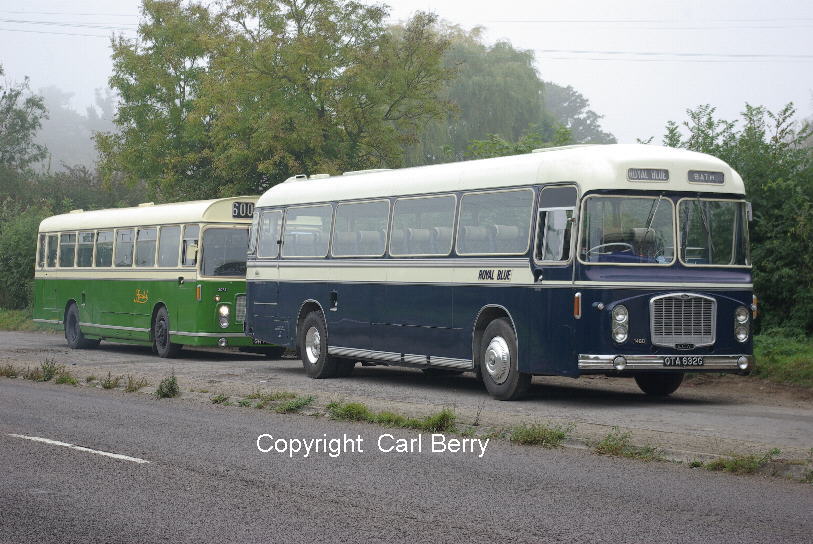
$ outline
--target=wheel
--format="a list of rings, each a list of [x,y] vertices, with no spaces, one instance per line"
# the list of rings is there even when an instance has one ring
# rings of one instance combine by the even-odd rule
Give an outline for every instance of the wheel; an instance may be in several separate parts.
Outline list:
[[[264,348],[263,349],[262,353],[267,357],[274,360],[281,359],[286,350],[286,348],[279,346],[272,346],[274,347]]]
[[[75,303],[71,303],[65,315],[64,326],[64,331],[66,340],[69,347],[73,349],[89,349],[97,347],[100,343],[100,339],[87,339],[81,331],[80,325],[79,312]]]
[[[311,312],[305,318],[300,329],[299,348],[304,369],[309,377],[317,379],[330,378],[337,376],[337,358],[328,356],[327,349],[327,335],[325,321],[320,312]]]
[[[356,365],[356,361],[351,359],[338,359],[336,362],[336,377],[349,377],[352,373]]]
[[[176,356],[181,350],[182,345],[170,342],[170,325],[167,308],[163,306],[157,312],[152,326],[153,336],[153,347],[156,354],[162,358],[171,358]]]
[[[678,389],[682,382],[684,377],[683,373],[655,373],[651,374],[643,374],[635,375],[635,380],[640,389],[647,395],[664,397],[673,393]]]
[[[516,400],[523,397],[530,387],[532,375],[518,371],[517,344],[515,332],[507,319],[500,318],[491,322],[486,328],[482,339],[480,353],[480,366],[482,379],[489,393],[498,400]]]

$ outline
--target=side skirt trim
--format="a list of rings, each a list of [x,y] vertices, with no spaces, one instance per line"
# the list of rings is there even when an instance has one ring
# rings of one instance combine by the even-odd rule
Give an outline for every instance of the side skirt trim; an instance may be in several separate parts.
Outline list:
[[[416,365],[433,367],[452,368],[466,370],[473,370],[473,361],[469,359],[462,359],[423,355],[388,352],[335,346],[328,346],[328,354],[339,357],[357,358],[363,360],[377,361],[402,365]]]

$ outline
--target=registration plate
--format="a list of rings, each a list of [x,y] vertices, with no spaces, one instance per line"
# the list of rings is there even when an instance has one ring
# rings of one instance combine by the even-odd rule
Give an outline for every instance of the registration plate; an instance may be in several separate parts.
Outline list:
[[[687,356],[665,356],[663,360],[663,365],[669,367],[677,367],[700,366],[704,366],[704,356],[691,355],[693,356],[685,355]]]
[[[258,345],[263,345],[268,343],[264,341],[259,339],[254,338],[253,340],[253,344]]]

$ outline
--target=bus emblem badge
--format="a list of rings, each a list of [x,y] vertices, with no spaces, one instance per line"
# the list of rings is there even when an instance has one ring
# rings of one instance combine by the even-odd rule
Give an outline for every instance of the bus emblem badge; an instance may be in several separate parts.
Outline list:
[[[136,289],[134,297],[133,302],[141,304],[145,304],[148,300],[148,291],[146,290],[142,291],[141,289]]]

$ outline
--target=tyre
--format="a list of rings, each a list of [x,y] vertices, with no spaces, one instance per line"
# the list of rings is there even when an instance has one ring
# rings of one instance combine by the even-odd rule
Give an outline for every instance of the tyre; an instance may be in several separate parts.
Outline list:
[[[299,349],[304,369],[309,377],[317,379],[331,378],[337,376],[337,358],[328,356],[327,349],[327,333],[324,318],[320,312],[310,312],[303,321],[299,336]]]
[[[640,389],[647,395],[652,396],[664,397],[673,393],[678,389],[682,382],[684,377],[683,373],[654,373],[652,374],[640,374],[635,376],[635,380]]]
[[[100,343],[100,339],[87,339],[81,331],[80,325],[79,312],[75,303],[71,303],[65,315],[64,326],[65,337],[68,345],[71,349],[89,349],[97,347]]]
[[[180,352],[182,345],[170,342],[170,324],[167,308],[161,305],[155,316],[152,327],[153,344],[153,348],[156,354],[162,358],[173,358]]]
[[[267,358],[276,360],[281,359],[286,350],[286,348],[279,346],[274,346],[267,348],[263,348],[262,352]]]
[[[516,400],[521,398],[529,391],[532,375],[518,371],[517,342],[515,333],[507,318],[500,318],[491,322],[486,328],[482,338],[479,361],[482,379],[489,393],[498,400]]]

